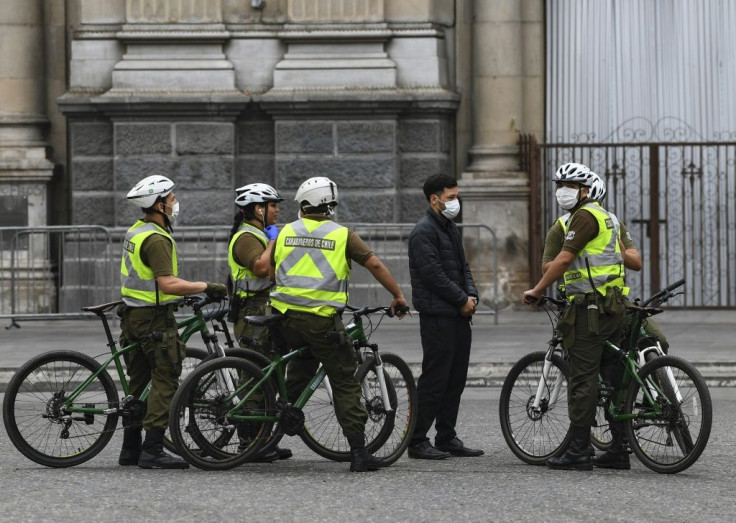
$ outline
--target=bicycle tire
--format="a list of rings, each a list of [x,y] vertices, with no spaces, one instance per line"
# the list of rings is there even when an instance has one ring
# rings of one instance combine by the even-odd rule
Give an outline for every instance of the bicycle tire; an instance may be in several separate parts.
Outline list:
[[[303,430],[299,433],[300,437],[309,448],[319,455],[327,459],[340,462],[346,462],[351,460],[350,446],[336,417],[333,402],[323,381],[313,393],[303,410],[305,420]],[[385,442],[389,434],[390,427],[384,427],[388,423],[392,423],[393,419],[392,415],[383,416],[370,414],[372,407],[371,402],[374,397],[372,391],[366,396],[366,390],[361,390],[361,401],[368,414],[365,428],[366,448],[368,452],[372,452]],[[387,380],[386,385],[390,401],[396,403],[396,392],[392,383]]]
[[[365,431],[367,451],[382,459],[384,465],[389,465],[398,460],[408,446],[416,421],[418,399],[415,380],[407,364],[397,355],[390,353],[381,353],[389,398],[393,409],[389,413],[385,409],[377,381],[375,365],[368,366],[357,379],[362,383],[366,380],[361,396],[368,415]],[[305,444],[317,454],[330,460],[344,462],[350,461],[350,447],[335,416],[334,407],[324,387],[319,387],[304,408],[305,418],[304,431],[299,435]]]
[[[58,397],[63,397],[74,390],[101,367],[100,363],[88,355],[72,351],[52,351],[35,357],[24,364],[11,379],[6,389],[3,405],[3,421],[11,442],[27,458],[44,466],[58,468],[76,466],[93,458],[108,444],[114,433],[118,420],[118,414],[84,414],[66,415],[60,408]],[[117,407],[119,399],[117,389],[108,371],[103,371],[79,396],[73,404],[110,408]],[[64,417],[67,424],[66,430],[61,429]]]
[[[390,395],[393,411],[390,430],[386,430],[390,424],[386,422],[380,439],[376,438],[372,445],[368,444],[367,449],[376,457],[381,459],[384,466],[392,464],[400,458],[409,446],[417,420],[418,410],[418,395],[417,386],[410,368],[402,358],[392,353],[381,353],[384,374],[393,386],[396,395]],[[374,367],[367,369],[366,377],[358,377],[362,380],[368,378],[371,383],[374,398],[371,402],[373,409],[368,416],[385,415],[385,410],[382,409],[382,402]],[[381,438],[384,442],[379,444]]]
[[[253,349],[235,348],[233,349],[225,349],[224,353],[226,357],[237,357],[246,359],[262,370],[273,362],[265,355]],[[278,424],[274,424],[271,436],[264,442],[261,452],[265,453],[275,448],[284,436],[279,430]],[[211,443],[216,447],[224,449],[234,433],[234,430],[229,437],[227,433],[222,434],[218,441]],[[271,382],[274,391],[278,391],[278,381],[275,375],[272,375]],[[214,354],[209,354],[205,361],[210,361],[218,356]],[[232,455],[223,449],[224,454]],[[196,448],[195,444],[191,442],[192,448]]]
[[[568,416],[567,403],[567,385],[569,381],[570,370],[567,362],[557,354],[552,355],[552,363],[539,412],[532,411],[532,406],[542,374],[546,352],[539,351],[528,354],[520,359],[510,370],[503,384],[500,396],[499,409],[500,423],[504,438],[511,451],[523,462],[534,465],[542,465],[551,457],[558,455],[566,449],[572,437],[571,424]],[[550,404],[550,392],[555,386],[559,386],[556,399]]]
[[[686,360],[672,356],[661,356],[655,358],[640,369],[638,374],[643,382],[657,384],[662,393],[655,399],[663,410],[662,416],[649,420],[644,417],[653,411],[645,398],[638,383],[632,382],[628,389],[624,413],[637,415],[635,419],[624,424],[633,451],[645,466],[656,472],[669,474],[683,471],[696,462],[706,447],[712,426],[712,403],[708,387],[698,370]],[[690,439],[690,445],[684,445],[683,439]],[[678,392],[682,400],[677,397]]]
[[[170,430],[173,441],[179,449],[182,457],[198,468],[205,470],[226,470],[239,466],[258,455],[273,426],[273,421],[264,420],[248,422],[235,420],[225,415],[232,408],[225,399],[229,394],[218,377],[227,375],[232,383],[241,383],[245,380],[260,381],[264,375],[257,366],[245,359],[237,357],[223,357],[200,364],[182,383],[173,398],[170,414]],[[274,393],[270,381],[264,381],[259,388],[258,405],[244,404],[236,415],[262,414],[276,416]],[[223,447],[222,434],[236,430],[240,436],[229,438]],[[195,443],[196,449],[186,445],[188,437]]]

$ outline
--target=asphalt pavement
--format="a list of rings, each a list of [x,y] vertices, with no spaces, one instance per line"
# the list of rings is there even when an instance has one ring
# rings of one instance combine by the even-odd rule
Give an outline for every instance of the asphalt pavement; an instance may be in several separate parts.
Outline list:
[[[736,451],[736,405],[732,388],[712,388],[714,420],[709,443],[700,459],[691,468],[674,475],[660,475],[646,468],[633,457],[631,471],[597,470],[589,472],[559,471],[524,464],[511,453],[502,436],[498,419],[498,387],[484,387],[465,390],[457,431],[467,445],[483,449],[486,455],[476,458],[453,458],[436,462],[409,459],[405,454],[392,466],[374,473],[356,474],[348,472],[348,464],[327,461],[312,452],[295,436],[282,443],[294,451],[294,458],[269,464],[248,464],[229,471],[207,472],[192,468],[184,471],[146,470],[116,465],[122,437],[119,433],[100,454],[85,464],[65,469],[46,469],[24,458],[0,431],[0,518],[4,521],[201,521],[378,522],[384,521],[521,522],[560,521],[571,522],[608,522],[733,521],[736,517],[733,501],[733,474]]]

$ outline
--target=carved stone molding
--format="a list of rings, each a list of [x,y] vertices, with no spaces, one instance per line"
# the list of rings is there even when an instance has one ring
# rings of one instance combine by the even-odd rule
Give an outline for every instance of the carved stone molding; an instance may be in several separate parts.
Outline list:
[[[221,0],[126,0],[126,18],[128,24],[147,23],[216,23],[222,21],[222,15]]]
[[[332,22],[348,23],[353,22],[384,22],[384,0],[289,0],[288,7],[288,17],[290,22],[297,23]]]

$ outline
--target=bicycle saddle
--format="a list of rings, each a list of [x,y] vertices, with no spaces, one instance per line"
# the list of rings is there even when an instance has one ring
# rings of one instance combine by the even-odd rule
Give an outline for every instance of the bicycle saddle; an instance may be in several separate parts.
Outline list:
[[[273,315],[261,316],[244,316],[245,322],[256,326],[266,326],[277,322],[282,320],[285,316],[281,314],[271,314]]]
[[[121,299],[117,301],[99,305],[84,307],[81,308],[82,311],[91,312],[96,314],[100,314],[112,309],[124,303]]]

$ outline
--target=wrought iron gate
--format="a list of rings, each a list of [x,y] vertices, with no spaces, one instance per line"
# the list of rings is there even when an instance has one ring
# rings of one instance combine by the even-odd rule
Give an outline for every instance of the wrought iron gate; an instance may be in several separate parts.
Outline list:
[[[530,265],[533,269],[532,279],[538,277],[544,236],[560,213],[554,198],[551,176],[560,164],[573,161],[587,165],[605,179],[608,191],[604,205],[626,224],[643,257],[644,267],[640,273],[627,272],[627,283],[632,289],[632,297],[645,297],[680,278],[687,279],[686,294],[679,302],[685,308],[736,308],[736,142],[650,143],[562,143],[538,144],[531,135],[523,135],[521,143],[522,167],[529,172],[532,185],[530,240]]]

